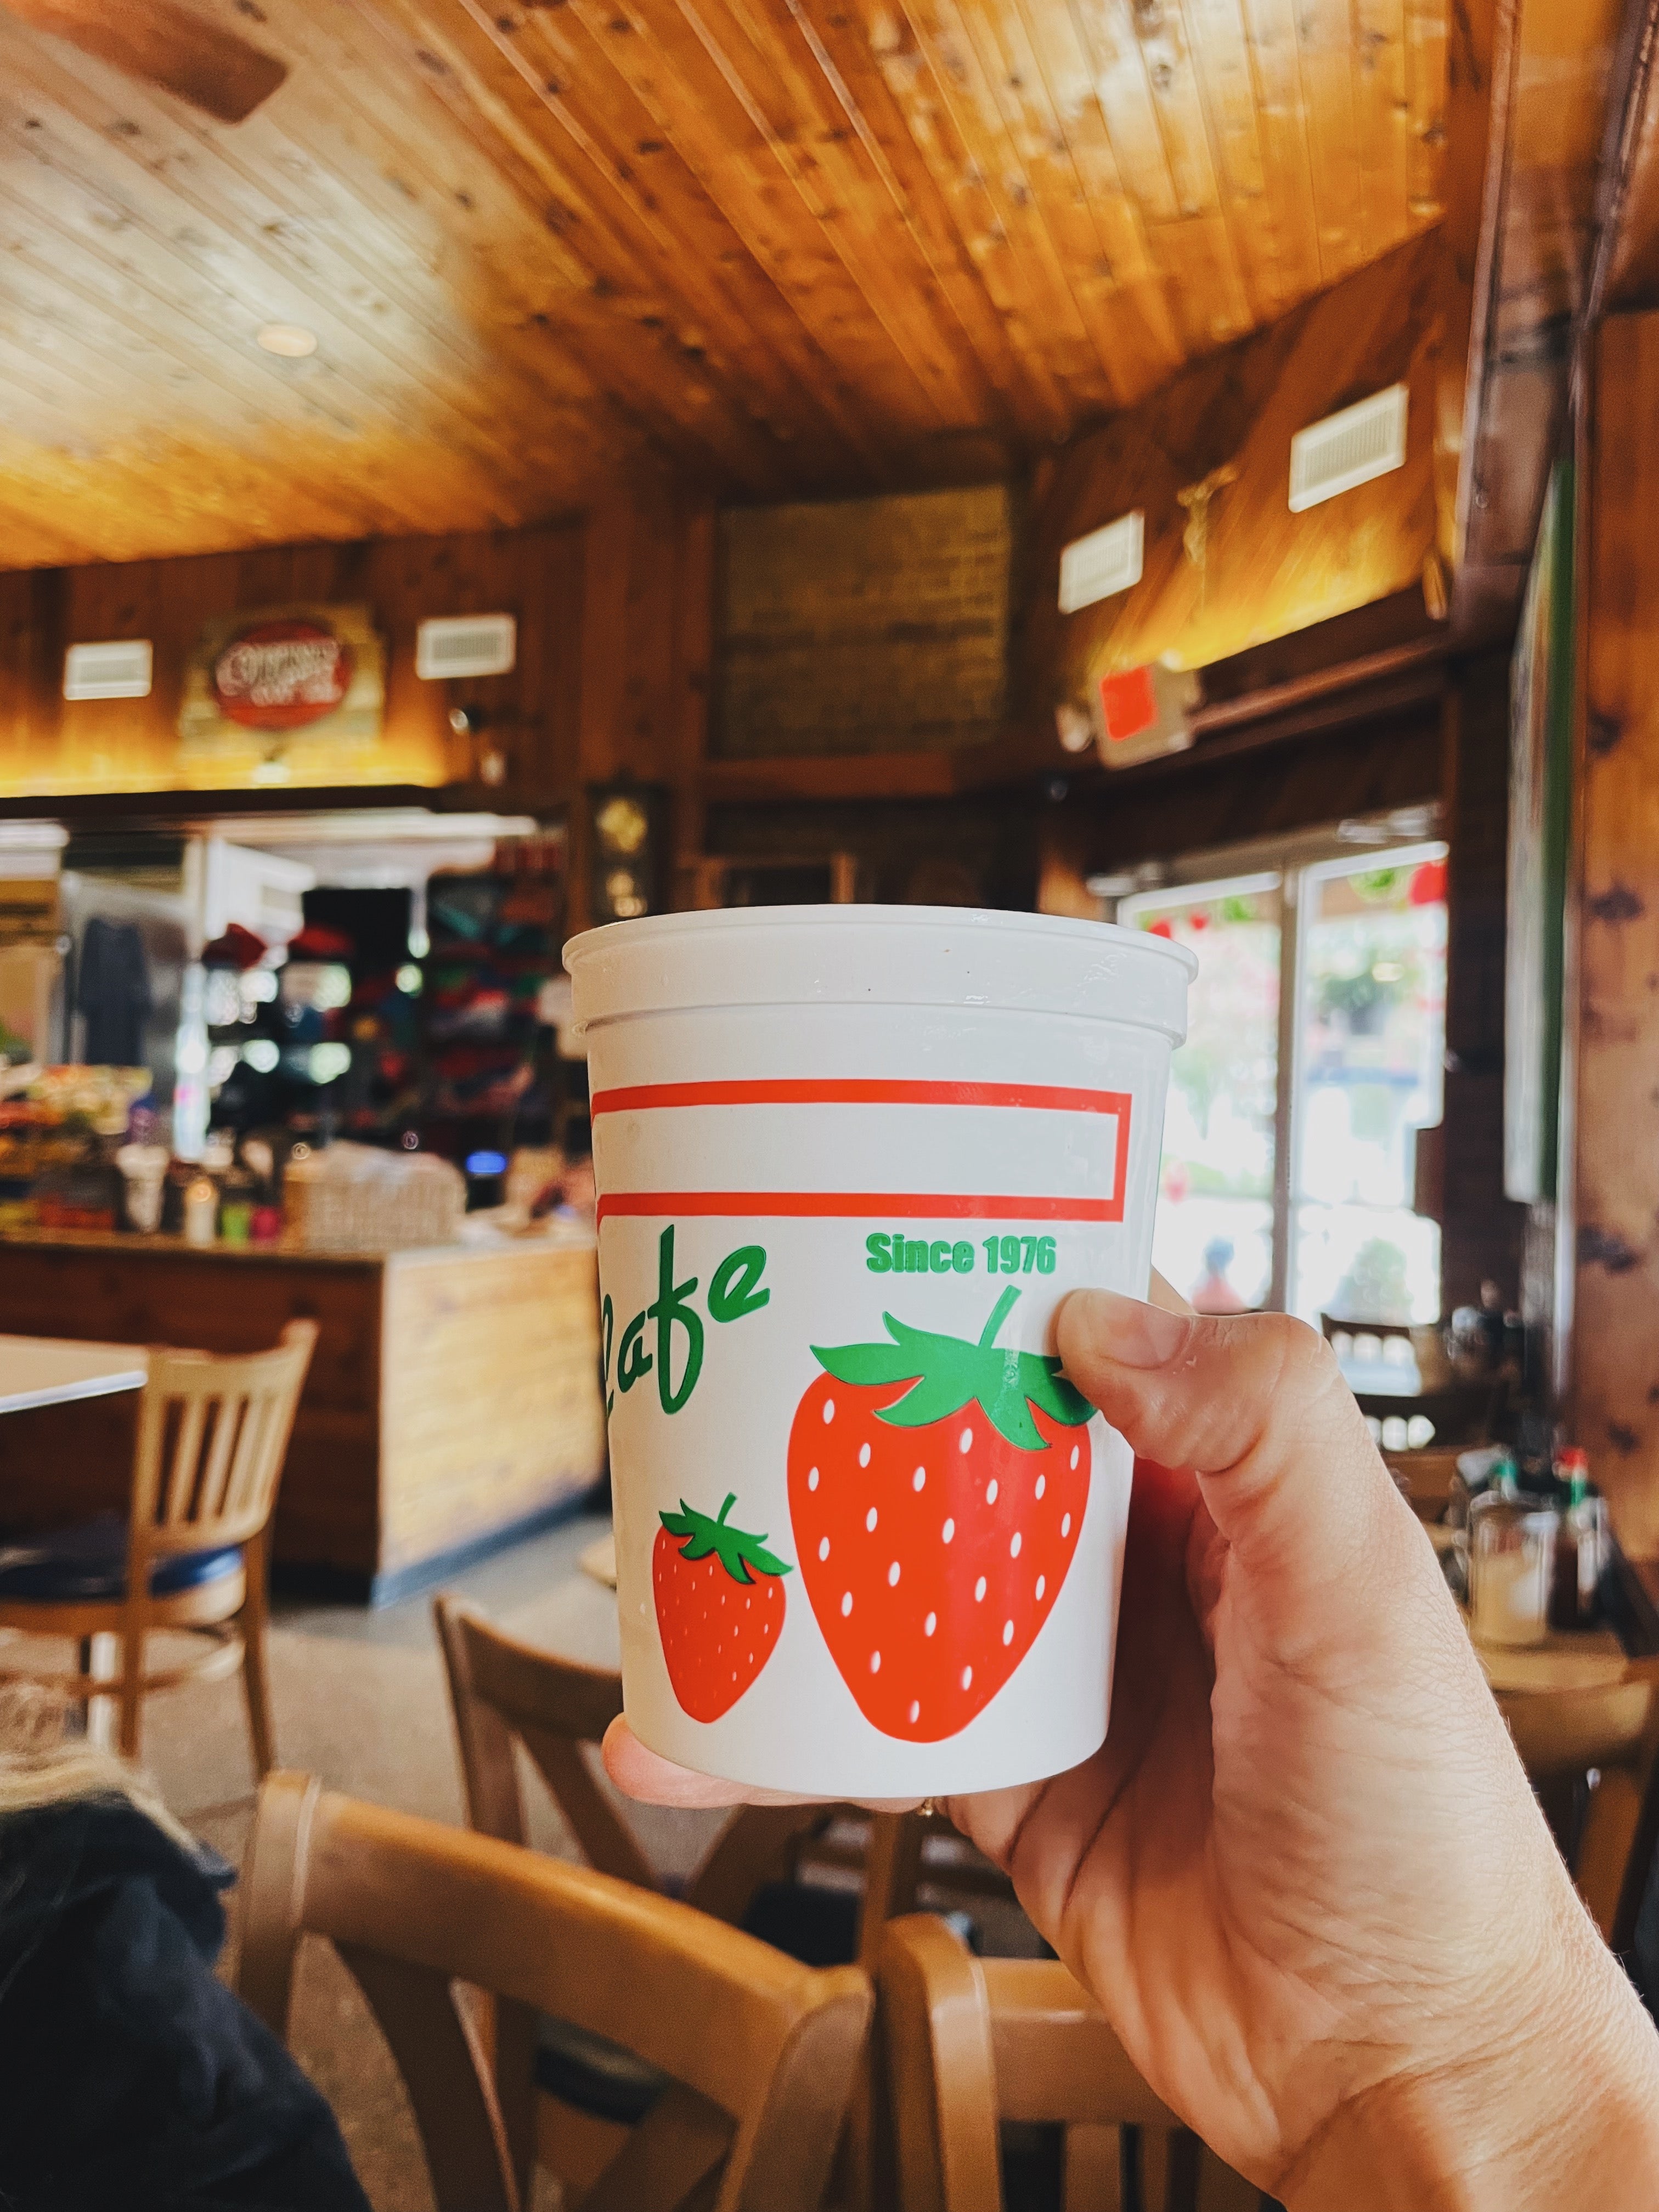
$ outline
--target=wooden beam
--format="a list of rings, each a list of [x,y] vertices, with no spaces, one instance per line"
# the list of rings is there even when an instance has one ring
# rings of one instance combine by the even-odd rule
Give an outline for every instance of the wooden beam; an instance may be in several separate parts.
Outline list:
[[[1589,304],[1607,144],[1620,143],[1637,61],[1620,0],[1498,0],[1492,28],[1490,98],[1455,513],[1455,618],[1464,631],[1488,629],[1514,617],[1533,552],[1549,471],[1562,442],[1573,350]],[[1468,177],[1480,102],[1473,95],[1457,107],[1465,142],[1454,150],[1453,175]]]

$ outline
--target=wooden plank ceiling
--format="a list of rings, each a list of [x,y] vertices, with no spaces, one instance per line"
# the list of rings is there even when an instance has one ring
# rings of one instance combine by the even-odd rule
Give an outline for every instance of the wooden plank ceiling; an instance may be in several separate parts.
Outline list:
[[[26,24],[0,3],[0,568],[534,521],[575,507],[640,464],[665,465],[724,498],[980,479],[1156,388],[1184,363],[1266,322],[1438,219],[1443,167],[1447,0],[189,0],[287,65],[287,80],[244,123],[226,125]],[[254,341],[274,321],[316,333],[309,359],[276,360]]]

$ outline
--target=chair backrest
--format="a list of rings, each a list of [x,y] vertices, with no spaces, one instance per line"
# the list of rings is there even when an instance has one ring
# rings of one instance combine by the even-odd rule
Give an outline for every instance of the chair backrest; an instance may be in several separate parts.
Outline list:
[[[523,2212],[516,2179],[533,2134],[532,2046],[537,2014],[550,2014],[620,2045],[670,2077],[672,2083],[583,2200],[584,2212],[661,2212],[693,2204],[714,2212],[805,2212],[820,2203],[863,2044],[871,2004],[868,1978],[857,1968],[812,1970],[689,1907],[601,1875],[501,1842],[323,1792],[311,1777],[276,1773],[264,1784],[244,1868],[239,1990],[276,2033],[286,2034],[298,1940],[308,1933],[332,1941],[361,1985],[385,2033],[410,2095],[438,2204],[453,2212]],[[471,2014],[458,1983],[495,1998],[495,2075]]]
[[[1214,2189],[1233,2203],[1256,2203],[1255,2189],[1216,2163],[1146,2084],[1091,1998],[1061,1963],[1048,1960],[976,1959],[947,1925],[931,1915],[913,1915],[889,1923],[876,1969],[886,2064],[886,2126],[895,2150],[898,2202],[905,2212],[1002,2212],[999,2123],[1058,2124],[1066,2129],[1066,2204],[1115,2204],[1124,2128],[1139,2130],[1141,2200],[1146,2212],[1194,2212],[1205,2162],[1206,2204]]]
[[[1542,1790],[1595,1772],[1574,1856],[1575,1881],[1605,1940],[1620,1954],[1631,1948],[1637,1919],[1659,1846],[1659,1657],[1627,1660],[1618,1680],[1576,1686],[1499,1692],[1499,1702],[1530,1779]]]
[[[303,1384],[318,1334],[316,1322],[299,1319],[286,1325],[277,1347],[267,1352],[228,1357],[167,1348],[153,1349],[139,1411],[131,1520],[134,1590],[149,1587],[139,1564],[149,1556],[197,1551],[248,1541],[262,1533],[270,1517]]]
[[[584,1747],[597,1745],[623,1707],[620,1675],[558,1656],[513,1638],[476,1609],[444,1593],[434,1600],[434,1615],[449,1682],[470,1826],[516,1844],[526,1841],[525,1808],[512,1747],[521,1742],[593,1868],[652,1890],[662,1886],[657,1871],[601,1785]],[[744,1810],[728,1821],[681,1893],[685,1902],[727,1922],[738,1922],[759,1886],[787,1872],[793,1844],[830,1817],[823,1807],[787,1806]]]

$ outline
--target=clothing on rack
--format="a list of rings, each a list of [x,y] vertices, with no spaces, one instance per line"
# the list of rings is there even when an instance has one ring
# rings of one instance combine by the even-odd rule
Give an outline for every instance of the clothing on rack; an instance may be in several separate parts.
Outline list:
[[[86,1021],[84,1058],[91,1065],[128,1066],[144,1066],[143,1031],[152,1003],[150,980],[142,934],[137,926],[94,917],[86,925],[79,955],[76,1005]]]

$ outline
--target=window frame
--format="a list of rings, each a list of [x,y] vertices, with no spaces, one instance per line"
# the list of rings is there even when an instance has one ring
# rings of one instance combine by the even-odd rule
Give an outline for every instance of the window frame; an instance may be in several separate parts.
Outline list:
[[[1212,887],[1221,896],[1248,881],[1260,890],[1276,884],[1279,899],[1279,960],[1273,1176],[1271,1180],[1272,1264],[1265,1310],[1290,1311],[1295,1297],[1298,1215],[1310,1201],[1299,1188],[1304,1117],[1304,1085],[1308,939],[1313,903],[1306,895],[1311,884],[1342,875],[1449,858],[1438,805],[1275,837],[1199,850],[1134,870],[1135,889],[1102,898],[1103,919],[1115,922]]]

